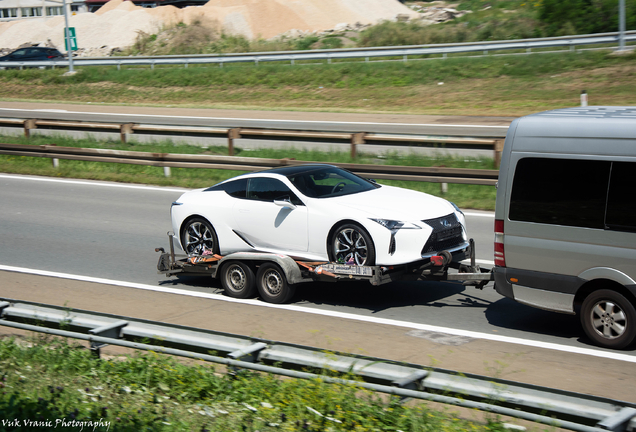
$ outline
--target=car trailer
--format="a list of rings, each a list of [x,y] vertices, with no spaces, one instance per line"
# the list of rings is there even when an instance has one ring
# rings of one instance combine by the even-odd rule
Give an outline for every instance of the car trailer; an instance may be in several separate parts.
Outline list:
[[[453,254],[447,251],[441,251],[431,257],[409,264],[389,266],[361,266],[327,262],[314,262],[295,259],[286,255],[256,252],[237,252],[222,256],[211,252],[198,256],[191,256],[175,253],[174,235],[169,232],[169,253],[162,248],[156,248],[154,252],[161,252],[157,266],[158,272],[168,277],[179,274],[198,275],[206,275],[220,279],[223,289],[228,296],[236,298],[250,298],[255,296],[257,292],[261,299],[267,302],[279,304],[288,302],[292,297],[298,284],[308,282],[328,282],[368,280],[374,286],[396,281],[459,281],[466,285],[473,286],[480,289],[494,278],[490,270],[481,269],[475,262],[475,252],[474,241],[470,238],[468,247]],[[471,258],[469,264],[461,264],[467,257]]]

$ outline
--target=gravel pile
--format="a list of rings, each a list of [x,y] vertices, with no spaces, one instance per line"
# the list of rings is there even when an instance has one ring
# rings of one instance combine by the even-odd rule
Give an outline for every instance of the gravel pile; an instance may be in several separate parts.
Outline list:
[[[139,32],[153,34],[163,27],[181,22],[188,24],[197,21],[218,30],[233,34],[243,35],[251,39],[270,39],[278,35],[294,33],[299,34],[317,33],[340,27],[355,28],[383,21],[409,18],[417,19],[420,15],[395,0],[300,0],[211,0],[203,6],[193,6],[182,9],[171,6],[163,6],[155,8],[136,7],[131,1],[111,0],[95,13],[78,14],[70,17],[70,25],[76,29],[78,47],[85,52],[105,51],[132,46]],[[31,19],[0,23],[0,48],[13,49],[27,44],[44,46],[49,43],[64,51],[63,35],[64,17],[59,17]]]

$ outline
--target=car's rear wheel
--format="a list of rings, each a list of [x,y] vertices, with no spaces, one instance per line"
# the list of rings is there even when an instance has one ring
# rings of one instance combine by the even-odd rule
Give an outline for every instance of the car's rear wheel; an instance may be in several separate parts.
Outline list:
[[[331,261],[345,264],[370,266],[375,264],[375,252],[373,243],[370,237],[363,228],[355,224],[343,224],[334,231],[330,240],[329,257]]]
[[[602,289],[593,292],[584,300],[581,310],[581,322],[587,336],[596,344],[607,348],[620,349],[629,346],[636,337],[636,308],[627,298],[618,292],[606,289]]]
[[[181,243],[186,254],[191,255],[203,255],[206,251],[212,253],[219,253],[218,240],[215,232],[212,226],[206,219],[196,217],[189,220],[184,224],[181,233]]]
[[[280,304],[288,302],[293,296],[295,292],[295,286],[288,283],[285,274],[277,264],[271,263],[264,263],[259,268],[256,278],[256,283],[261,299],[270,303]]]
[[[226,294],[231,297],[243,299],[253,297],[256,290],[254,273],[250,267],[244,263],[236,261],[231,261],[231,262],[224,264],[221,270],[221,282]]]

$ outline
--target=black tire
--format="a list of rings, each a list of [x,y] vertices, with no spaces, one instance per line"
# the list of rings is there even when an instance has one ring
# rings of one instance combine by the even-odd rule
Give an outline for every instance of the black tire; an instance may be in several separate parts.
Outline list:
[[[344,224],[337,227],[332,234],[329,243],[329,255],[330,261],[345,264],[352,261],[354,265],[360,265],[371,266],[375,264],[375,249],[371,238],[367,232],[361,226],[354,224]]]
[[[235,261],[230,261],[222,266],[220,274],[220,280],[226,294],[230,297],[244,299],[254,297],[256,292],[255,278],[254,273],[249,266],[241,262]]]
[[[185,253],[188,255],[201,255],[207,250],[215,254],[219,254],[219,248],[217,236],[213,227],[208,221],[202,218],[197,217],[189,220],[182,226],[181,233],[181,244]]]
[[[630,345],[636,337],[636,307],[625,297],[616,291],[604,289],[592,292],[584,301],[580,313],[581,322],[587,336],[596,344],[603,347],[615,349],[621,349]]]
[[[269,303],[280,304],[288,302],[293,296],[295,292],[295,286],[288,283],[285,274],[277,264],[271,263],[264,263],[259,268],[256,278],[256,285],[261,299]]]

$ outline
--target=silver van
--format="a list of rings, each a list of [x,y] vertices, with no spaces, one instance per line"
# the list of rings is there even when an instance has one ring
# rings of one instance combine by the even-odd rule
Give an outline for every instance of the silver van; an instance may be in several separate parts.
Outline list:
[[[501,294],[524,304],[548,310],[579,315],[586,334],[595,344],[616,349],[628,347],[636,339],[636,107],[597,106],[554,110],[522,117],[513,121],[506,136],[500,169],[495,216],[495,289]]]

